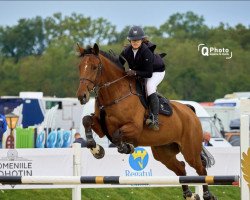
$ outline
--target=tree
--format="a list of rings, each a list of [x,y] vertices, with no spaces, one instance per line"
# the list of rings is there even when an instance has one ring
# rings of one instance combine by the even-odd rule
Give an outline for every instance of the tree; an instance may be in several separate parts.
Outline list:
[[[121,43],[125,41],[127,41],[128,31],[129,33],[130,26],[125,26],[120,33],[117,33],[115,37],[116,38],[114,42],[115,43]]]
[[[67,16],[63,17],[61,13],[56,13],[51,17],[47,17],[45,20],[45,29],[47,42],[48,44],[52,41],[57,40],[62,37],[67,37],[76,42],[84,44],[88,43],[87,44],[95,42],[100,43],[110,43],[114,41],[116,37],[116,32],[115,29],[117,28],[104,18],[100,18],[92,20],[90,17],[85,17],[80,14],[72,13],[71,16]]]
[[[205,38],[206,36],[206,32],[208,28],[204,23],[204,18],[197,15],[190,11],[183,14],[177,13],[171,16],[170,17],[164,24],[160,26],[160,30],[163,34],[167,34],[169,37],[182,38],[186,38],[184,39],[191,38]]]
[[[19,20],[17,25],[12,27],[1,27],[0,30],[0,49],[2,54],[7,57],[11,57],[15,58],[16,63],[21,57],[24,57],[30,55],[40,55],[44,50],[45,46],[44,42],[43,23],[41,17],[37,17],[33,19],[21,19]]]
[[[247,28],[243,25],[241,24],[239,24],[234,27],[236,28],[230,28],[229,31],[231,35],[231,38],[239,43],[243,49],[248,50],[250,50],[250,27],[248,28]]]
[[[144,29],[145,34],[149,37],[151,38],[156,37],[162,37],[162,35],[163,35],[161,31],[155,27],[151,26],[145,26]]]
[[[79,60],[74,54],[74,45],[79,42],[85,45],[96,42],[101,43],[101,50],[108,51],[111,49],[118,54],[122,51],[123,43],[127,42],[127,36],[130,26],[124,27],[120,33],[115,31],[115,26],[103,18],[93,19],[74,13],[69,16],[62,16],[59,12],[51,16],[44,19],[37,17],[33,19],[20,19],[17,25],[9,27],[0,27],[0,78],[1,82],[0,87],[0,95],[18,95],[19,91],[25,90],[36,91],[43,91],[45,95],[65,97],[66,96],[74,96],[78,86],[78,75],[77,64]],[[209,28],[204,24],[204,19],[191,12],[183,14],[177,13],[169,18],[159,29],[152,26],[144,27],[145,32],[153,43],[157,44],[156,53],[166,52],[167,56],[164,59],[166,66],[166,75],[158,89],[164,95],[171,99],[184,99],[200,101],[212,101],[217,98],[236,91],[248,91],[250,83],[249,75],[250,71],[249,65],[250,61],[250,29],[241,24],[231,27],[227,24],[222,23],[217,27]],[[232,59],[225,59],[225,56],[202,56],[197,49],[197,45],[202,42],[209,47],[227,48],[234,53]],[[167,33],[170,37],[165,37]]]

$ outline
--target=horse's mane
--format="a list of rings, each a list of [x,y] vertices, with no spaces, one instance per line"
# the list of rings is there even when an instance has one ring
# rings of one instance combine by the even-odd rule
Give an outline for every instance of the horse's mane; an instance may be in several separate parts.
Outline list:
[[[108,53],[104,51],[100,50],[100,52],[99,53],[106,58],[112,62],[116,64],[116,66],[117,66],[122,69],[124,70],[124,67],[119,60],[119,57],[111,54],[112,53]],[[79,56],[84,56],[85,53],[86,54],[93,54],[92,48],[91,46],[87,46],[85,50],[84,48],[84,54],[82,55]]]
[[[117,56],[115,56],[111,54],[104,51],[100,50],[100,54],[102,55],[114,63],[119,67],[123,69],[124,69],[124,67],[119,60],[119,57]]]

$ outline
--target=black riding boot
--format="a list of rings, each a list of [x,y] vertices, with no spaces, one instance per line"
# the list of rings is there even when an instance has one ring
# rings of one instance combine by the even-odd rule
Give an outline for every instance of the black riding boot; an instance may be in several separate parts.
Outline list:
[[[156,93],[154,93],[149,96],[148,97],[148,101],[150,109],[150,113],[151,112],[148,119],[146,121],[146,125],[147,125],[154,130],[157,131],[159,130],[158,113],[159,113],[159,101],[158,97]]]

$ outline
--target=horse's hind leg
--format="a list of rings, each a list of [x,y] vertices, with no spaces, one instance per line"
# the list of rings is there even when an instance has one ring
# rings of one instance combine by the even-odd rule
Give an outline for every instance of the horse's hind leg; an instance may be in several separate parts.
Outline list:
[[[208,185],[203,185],[203,199],[206,200],[217,200],[217,198],[212,194],[211,193],[208,188]],[[206,154],[201,154],[200,158],[201,158],[203,169],[202,168],[201,172],[198,172],[197,170],[197,174],[201,175],[205,174],[203,175],[207,175],[207,169],[206,171],[207,163],[208,159],[209,159]],[[203,148],[205,148],[204,146]]]
[[[171,170],[178,176],[186,176],[185,164],[183,161],[179,161],[177,160],[176,156],[179,152],[179,148],[177,144],[175,143],[173,143],[173,144],[155,147],[151,147],[154,158],[164,164],[167,168]],[[188,185],[182,185],[183,195],[183,196],[185,199],[196,200],[200,200],[199,195],[197,195],[193,194],[191,190],[189,189]]]
[[[197,174],[201,176],[207,176],[206,163],[207,165],[205,157],[207,157],[198,153],[200,152],[196,151],[192,151],[189,147],[189,151],[188,152],[184,152],[184,150],[182,153],[185,159],[191,167],[192,167],[196,170]],[[211,193],[208,188],[208,185],[203,185],[203,199],[206,200],[216,200],[217,198],[213,195]]]

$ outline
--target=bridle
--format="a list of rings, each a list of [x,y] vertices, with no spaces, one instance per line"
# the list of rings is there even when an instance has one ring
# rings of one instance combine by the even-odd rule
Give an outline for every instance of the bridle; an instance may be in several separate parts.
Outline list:
[[[103,65],[101,60],[99,56],[92,54],[86,54],[83,56],[87,56],[94,55],[97,59],[98,57],[99,62],[97,67],[98,69],[94,80],[88,79],[89,78],[80,77],[79,82],[80,80],[80,83],[86,80],[93,84],[93,88],[91,89],[90,90],[87,86],[88,92],[94,92],[96,100],[100,108],[100,109],[104,109],[106,107],[116,104],[122,100],[132,95],[136,95],[138,96],[141,94],[134,93],[132,90],[132,85],[133,84],[129,83],[129,87],[130,89],[129,93],[119,98],[114,100],[110,103],[106,105],[101,105],[99,102],[99,97],[98,99],[99,91],[103,88],[107,88],[111,85],[127,77],[128,76],[127,74],[119,78],[112,81],[107,82],[102,84],[101,86],[98,82],[102,74]]]
[[[97,57],[99,61],[97,68],[97,72],[94,80],[88,79],[89,78],[80,77],[79,82],[80,80],[80,83],[84,82],[85,80],[93,84],[93,88],[91,89],[90,90],[88,86],[87,88],[89,93],[90,92],[95,91],[96,89],[96,87],[100,86],[97,83],[98,79],[101,75],[103,66],[100,58],[98,58],[100,57],[95,55],[96,59]],[[88,56],[93,55],[95,54],[86,54],[83,56]]]

